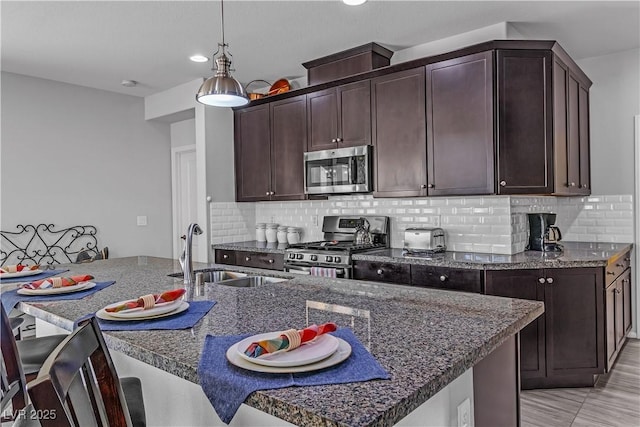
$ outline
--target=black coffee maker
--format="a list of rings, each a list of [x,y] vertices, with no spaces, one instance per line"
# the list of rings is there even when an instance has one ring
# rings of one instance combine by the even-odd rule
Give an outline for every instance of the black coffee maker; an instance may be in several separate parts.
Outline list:
[[[529,225],[529,243],[527,247],[528,250],[542,251],[547,252],[560,252],[563,250],[562,245],[558,244],[562,237],[559,229],[554,225],[556,220],[556,214],[550,213],[528,213]]]

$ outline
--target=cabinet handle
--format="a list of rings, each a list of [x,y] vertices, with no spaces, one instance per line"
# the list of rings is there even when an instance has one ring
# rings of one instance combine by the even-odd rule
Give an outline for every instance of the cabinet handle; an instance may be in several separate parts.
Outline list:
[[[546,279],[547,283],[552,284],[554,282],[553,278],[548,278]]]
[[[544,284],[545,282],[545,278],[542,278],[542,277],[538,279],[539,283]]]
[[[628,280],[629,279],[622,279],[622,283],[626,283]]]
[[[507,182],[503,180],[499,182],[500,186],[505,187],[507,184]]]
[[[336,143],[337,142],[336,138],[334,138],[330,141],[333,143]]]
[[[223,259],[227,259],[230,257],[226,254],[224,254],[223,257]]]
[[[615,290],[614,288],[614,292],[617,294],[620,294],[621,292],[621,290],[617,288]]]
[[[273,264],[274,262],[274,260],[273,259],[269,259],[268,262],[269,264]]]
[[[434,184],[429,184],[428,183],[427,188],[434,188]]]
[[[427,188],[427,185],[426,184],[422,184],[421,187],[423,189]]]
[[[273,191],[271,191],[270,195],[274,195],[276,193]]]
[[[615,267],[624,267],[624,264],[618,263],[614,264],[617,266]]]
[[[609,275],[615,275],[615,272],[607,271],[606,274]]]
[[[631,260],[631,258],[630,257],[626,257],[624,260],[627,262],[630,262]]]
[[[267,191],[266,194],[267,196],[270,195],[270,192]]]
[[[245,256],[245,261],[250,261],[250,257],[248,255],[246,258]]]
[[[588,188],[588,185],[586,184],[582,184],[582,188]]]
[[[340,143],[344,140],[342,138],[338,138],[335,140],[339,143]]]
[[[382,269],[378,269],[377,272],[378,275],[382,275],[383,274],[383,270]]]
[[[574,182],[572,182],[570,183],[569,184],[570,187],[575,187],[576,185],[576,183]]]
[[[441,275],[439,278],[441,282],[445,282],[448,279],[446,275]]]

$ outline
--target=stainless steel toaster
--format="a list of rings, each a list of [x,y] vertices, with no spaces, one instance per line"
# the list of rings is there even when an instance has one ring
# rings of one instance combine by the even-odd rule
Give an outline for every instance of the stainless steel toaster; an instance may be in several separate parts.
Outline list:
[[[442,228],[406,228],[404,236],[404,251],[408,253],[427,253],[442,252],[446,251],[445,233]]]

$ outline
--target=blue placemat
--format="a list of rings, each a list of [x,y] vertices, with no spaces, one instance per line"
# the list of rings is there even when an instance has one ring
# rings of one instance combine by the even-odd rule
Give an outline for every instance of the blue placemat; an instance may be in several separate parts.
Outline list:
[[[232,419],[240,406],[252,392],[257,390],[274,389],[295,386],[311,386],[357,382],[379,379],[389,379],[390,375],[380,365],[359,341],[350,329],[343,328],[331,333],[351,344],[352,353],[347,360],[335,366],[312,372],[288,374],[263,373],[246,370],[235,366],[228,362],[225,355],[227,348],[250,335],[224,336],[207,336],[202,352],[198,368],[199,381],[204,392],[210,401],[221,420],[228,424]]]
[[[58,275],[70,270],[66,269],[59,269],[57,270],[46,270],[41,273],[35,275],[18,277],[2,279],[0,275],[0,284],[19,283],[23,283],[30,282],[47,278],[53,276]]]
[[[93,294],[114,284],[116,281],[109,281],[107,282],[95,282],[96,286],[90,289],[75,292],[59,294],[33,296],[29,295],[24,295],[18,294],[16,289],[10,291],[2,292],[0,298],[3,306],[8,313],[13,308],[20,302],[38,302],[51,301],[74,300],[80,299]]]
[[[113,321],[98,319],[101,330],[106,331],[130,331],[153,330],[170,330],[187,329],[191,328],[207,314],[213,307],[217,303],[214,301],[189,301],[189,308],[185,311],[176,315],[153,319],[134,321]],[[91,313],[82,317],[74,322],[75,326],[79,322],[95,314]]]

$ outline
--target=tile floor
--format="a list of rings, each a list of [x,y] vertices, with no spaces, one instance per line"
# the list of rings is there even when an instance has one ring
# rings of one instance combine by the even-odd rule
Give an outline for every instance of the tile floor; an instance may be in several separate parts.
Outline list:
[[[594,388],[580,388],[533,390],[521,392],[522,427],[585,427],[589,426],[606,427],[640,427],[640,340],[628,339],[611,371],[607,374],[601,375]]]

